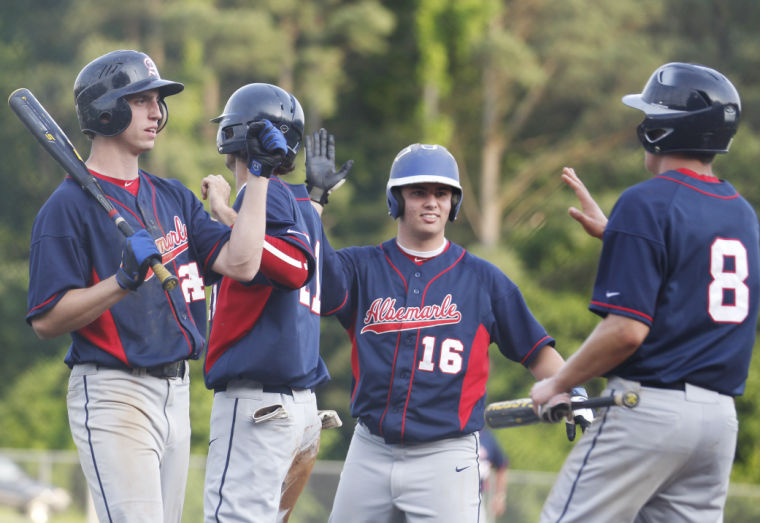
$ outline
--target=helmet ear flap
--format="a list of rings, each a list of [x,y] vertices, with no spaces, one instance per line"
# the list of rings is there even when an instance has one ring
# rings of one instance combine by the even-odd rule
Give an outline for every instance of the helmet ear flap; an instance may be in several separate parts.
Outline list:
[[[158,101],[159,108],[161,113],[161,118],[158,123],[157,133],[161,131],[166,125],[168,121],[169,115],[168,107],[163,97],[160,97]]]
[[[452,190],[451,203],[451,207],[449,217],[449,221],[454,222],[458,214],[462,199],[462,192],[456,189]]]
[[[387,195],[387,200],[389,211],[390,216],[395,219],[403,216],[404,212],[404,200],[401,191],[401,187],[393,187],[388,190]]]

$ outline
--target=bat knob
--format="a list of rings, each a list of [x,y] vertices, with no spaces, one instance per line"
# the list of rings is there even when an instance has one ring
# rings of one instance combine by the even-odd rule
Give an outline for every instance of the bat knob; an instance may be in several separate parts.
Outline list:
[[[176,276],[172,275],[169,276],[169,277],[162,281],[162,288],[167,291],[170,291],[176,288],[178,284],[178,280]]]
[[[622,401],[623,406],[630,408],[636,407],[639,403],[639,394],[633,391],[628,391],[623,394]]]

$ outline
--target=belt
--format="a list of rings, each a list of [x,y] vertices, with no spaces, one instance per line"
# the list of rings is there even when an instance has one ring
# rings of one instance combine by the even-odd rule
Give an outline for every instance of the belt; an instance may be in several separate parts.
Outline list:
[[[146,374],[160,378],[181,378],[185,376],[186,363],[184,359],[176,362],[144,368]],[[133,370],[139,370],[138,368]]]
[[[263,385],[262,390],[266,393],[276,393],[290,395],[292,396],[293,394],[291,387],[283,385]]]
[[[654,388],[676,390],[685,390],[685,381],[679,381],[667,383],[656,381],[645,381],[647,380],[639,382],[641,386]]]
[[[284,385],[262,385],[262,391],[266,393],[271,393],[284,394],[292,396],[293,392],[291,387]],[[215,392],[222,392],[227,390],[227,385],[221,385],[213,388]]]

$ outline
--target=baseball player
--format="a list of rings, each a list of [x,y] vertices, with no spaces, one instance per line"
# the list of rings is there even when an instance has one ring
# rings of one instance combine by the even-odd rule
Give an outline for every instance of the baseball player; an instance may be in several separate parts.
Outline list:
[[[336,493],[330,522],[358,522],[425,521],[450,522],[477,521],[479,511],[478,430],[483,427],[489,344],[496,343],[504,356],[529,368],[537,378],[550,377],[564,362],[553,346],[555,341],[532,316],[517,286],[497,268],[446,239],[445,225],[456,218],[463,200],[457,164],[452,155],[441,145],[414,144],[402,150],[393,162],[387,187],[387,202],[391,217],[399,219],[397,236],[377,246],[349,247],[336,252],[326,247],[322,295],[324,315],[336,315],[352,339],[352,381],[351,414],[358,419]]]
[[[590,309],[604,318],[555,376],[535,384],[530,395],[538,406],[594,376],[607,376],[609,390],[634,389],[641,395],[637,409],[611,409],[599,416],[569,455],[543,509],[542,522],[619,521],[722,521],[738,428],[733,398],[744,391],[754,341],[760,291],[758,223],[754,210],[731,185],[715,176],[711,163],[716,154],[727,153],[738,125],[741,107],[739,94],[729,80],[718,71],[696,64],[667,63],[656,70],[640,94],[625,95],[622,102],[645,113],[637,134],[645,150],[645,167],[655,176],[626,190],[615,204],[608,223],[571,168],[564,171],[564,179],[580,197],[585,212],[574,209],[570,213],[603,243]]]
[[[153,61],[145,53],[122,49],[97,58],[82,69],[74,84],[74,99],[82,131],[93,140],[87,165],[108,198],[137,232],[125,240],[115,230],[110,217],[70,178],[65,179],[39,211],[32,230],[27,320],[42,339],[70,333],[73,340],[64,360],[71,369],[67,400],[70,428],[100,521],[180,521],[188,467],[190,441],[188,359],[197,359],[204,344],[206,313],[204,279],[220,274],[246,281],[258,272],[263,244],[267,179],[249,174],[249,188],[234,230],[211,219],[193,193],[176,180],[160,178],[138,168],[139,155],[151,150],[169,115],[164,98],[182,91],[183,84],[162,79]],[[276,165],[284,159],[285,137],[268,122],[257,122],[248,129],[247,142],[261,165]],[[175,289],[165,292],[147,265],[158,257],[181,282]]]
[[[317,456],[321,424],[313,389],[330,378],[319,351],[322,224],[304,184],[292,185],[272,176],[267,197],[266,235],[260,273],[250,282],[240,283],[224,277],[212,292],[212,318],[205,367],[206,385],[215,391],[211,417],[210,438],[205,487],[205,521],[286,521],[308,478]],[[232,209],[227,208],[228,189],[225,181],[216,178],[209,194],[212,213],[231,225],[246,189],[244,130],[248,122],[265,118],[272,121],[287,137],[289,155],[273,174],[285,174],[293,169],[293,162],[303,138],[304,116],[300,103],[293,95],[273,85],[256,83],[239,88],[229,99],[222,115],[213,121],[219,122],[218,151],[226,155],[235,175],[238,197]],[[345,178],[350,164],[337,173],[332,173]]]

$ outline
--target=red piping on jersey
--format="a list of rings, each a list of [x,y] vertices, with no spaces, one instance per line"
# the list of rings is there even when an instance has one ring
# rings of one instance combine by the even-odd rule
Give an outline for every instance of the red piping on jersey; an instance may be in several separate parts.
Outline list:
[[[389,409],[395,375],[395,369],[398,356],[401,334],[401,332],[398,332],[394,352],[392,368],[388,390],[386,398],[386,405],[379,422],[379,431],[381,436],[384,436],[383,423]],[[404,421],[404,417],[406,410],[406,403],[402,417],[401,439],[403,442]]]
[[[216,252],[218,247],[219,247],[221,240],[221,238],[213,247],[210,251],[209,254],[203,263],[203,271],[204,273],[208,271],[210,269],[209,265],[209,261],[214,253]]]
[[[108,309],[89,324],[77,330],[77,332],[91,343],[105,352],[122,361],[125,365],[129,365],[126,355],[112,312]],[[93,267],[92,272],[92,285],[97,284],[100,280]]]
[[[593,301],[589,302],[593,305],[629,312],[645,318],[651,322],[653,322],[653,318],[646,314],[633,309],[617,306],[612,305],[600,302]]]
[[[311,245],[310,245],[297,236],[288,235],[291,238],[302,246],[304,250],[314,256],[314,252],[312,252],[311,247]],[[281,240],[279,241],[283,241],[285,240]]]
[[[38,305],[30,309],[29,314],[30,313],[46,305],[56,298],[57,297],[59,293],[56,293],[49,298],[49,299]]]
[[[474,407],[486,393],[486,385],[489,373],[489,367],[488,348],[490,344],[490,337],[485,327],[481,323],[477,330],[470,350],[467,368],[463,380],[458,411],[460,426],[460,430],[464,429],[472,414]]]
[[[121,202],[116,199],[115,199],[110,196],[106,195],[106,198],[111,201],[115,203],[121,207],[135,218],[144,229],[144,224],[137,214],[135,214],[132,210],[127,207]]]
[[[328,316],[335,313],[336,312],[344,307],[347,302],[348,294],[347,290],[345,294],[344,293],[344,298],[340,305],[336,307],[332,310],[325,312],[320,315],[324,316]],[[353,321],[351,325],[354,325]],[[352,329],[354,328],[353,326]]]
[[[397,360],[400,342],[401,332],[398,332],[394,353],[392,369],[386,401],[386,405],[379,423],[379,430],[381,437],[383,434],[383,422],[390,406],[390,402],[395,374],[395,368]],[[404,286],[405,295],[408,291],[408,286],[406,280],[396,266],[392,262],[387,254],[381,244],[380,248],[383,253],[385,258],[388,263],[397,273],[401,279]],[[403,439],[404,422],[402,420],[401,439]],[[406,405],[405,407],[402,419],[404,419],[406,411]]]
[[[188,345],[188,354],[192,354],[193,348],[192,341],[188,336],[179,319],[178,314],[173,301],[172,301],[168,292],[164,291],[167,301],[169,304],[174,318]],[[151,191],[151,200],[154,213],[154,217],[157,225],[163,237],[167,236],[160,222],[156,207],[156,191],[154,185],[146,175],[145,179]],[[192,314],[189,307],[189,303],[183,299],[184,304],[186,308],[187,314],[193,325],[197,328]],[[179,274],[178,268],[176,263],[176,259],[172,259],[172,264],[174,268],[174,274]]]
[[[538,347],[542,346],[542,342],[543,342],[551,337],[547,335],[538,341],[524,357],[519,363],[523,364],[530,358],[533,353]]]
[[[415,344],[414,359],[413,358],[414,365],[413,365],[406,398],[402,415],[401,439],[403,442],[407,413],[413,384],[417,367],[417,355],[419,347],[419,342],[420,332],[418,329],[417,339]],[[466,252],[463,248],[461,255],[448,267],[443,270],[429,281],[423,292],[421,302],[421,306],[424,306],[426,294],[433,282],[449,271],[460,262],[466,253]]]
[[[152,195],[151,200],[154,213],[154,217],[156,221],[157,226],[161,232],[162,237],[166,237],[166,233],[161,225],[156,207],[156,192],[155,187],[150,180],[146,176],[146,180],[151,189],[151,193]]]
[[[728,196],[723,196],[714,194],[701,190],[694,186],[679,180],[665,176],[659,174],[658,178],[674,182],[680,184],[696,191],[707,196],[713,197],[726,200],[738,198],[739,194],[738,193]],[[709,183],[715,183],[714,181]]]
[[[687,176],[709,183],[721,183],[719,179],[716,176],[700,174],[696,172],[686,168],[680,168],[675,170]]]

